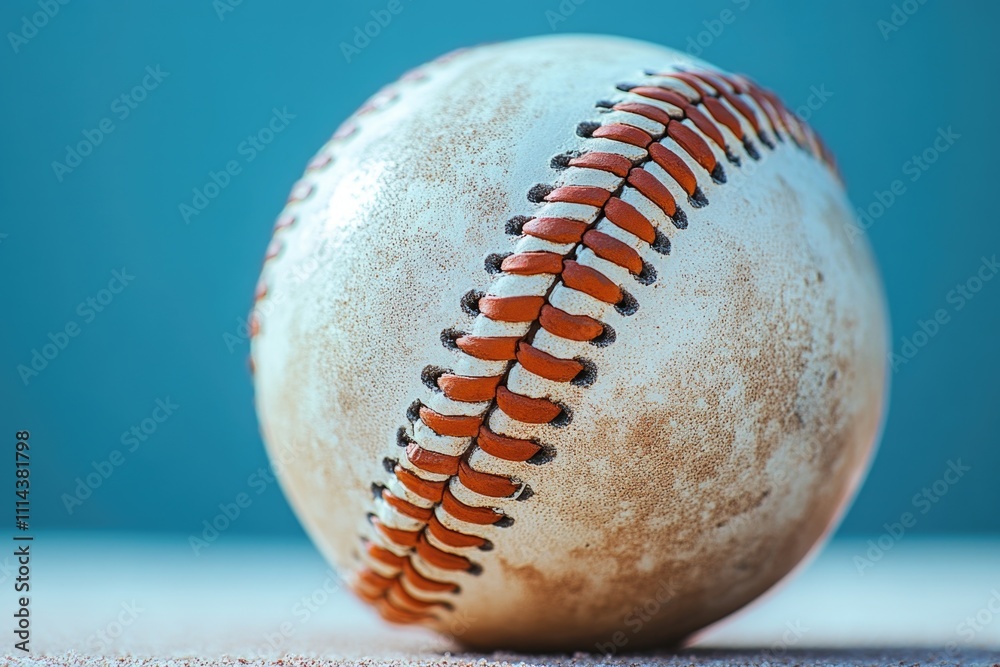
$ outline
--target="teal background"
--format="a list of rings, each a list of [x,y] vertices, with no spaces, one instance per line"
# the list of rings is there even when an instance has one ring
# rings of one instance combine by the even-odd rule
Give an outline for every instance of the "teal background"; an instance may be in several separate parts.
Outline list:
[[[232,523],[231,531],[293,535],[301,532],[270,474],[257,430],[240,320],[246,314],[273,221],[304,165],[346,116],[381,86],[418,64],[457,47],[530,35],[577,32],[613,33],[695,50],[719,66],[751,74],[797,108],[819,89],[830,97],[809,118],[837,154],[854,204],[868,209],[899,181],[893,201],[866,231],[882,266],[898,354],[936,313],[944,323],[893,374],[892,404],[878,457],[840,532],[875,536],[907,511],[916,516],[911,533],[1000,533],[1000,389],[1000,280],[984,283],[971,300],[952,293],[1000,249],[995,177],[999,6],[994,3],[899,2],[914,12],[894,31],[882,33],[894,10],[892,2],[813,3],[715,0],[708,2],[539,2],[468,3],[401,0],[402,11],[348,63],[339,46],[388,2],[252,2],[94,3],[6,2],[0,9],[2,104],[0,108],[0,272],[3,321],[0,351],[0,449],[13,446],[15,429],[31,429],[34,527],[194,533],[242,492],[252,501]],[[187,225],[177,208],[233,159],[241,172]],[[58,178],[51,165],[107,117],[114,129],[73,171]],[[80,331],[26,386],[16,369],[73,322]],[[275,108],[295,116],[251,162],[241,142],[267,124]],[[68,513],[61,497],[119,451],[112,474]],[[135,109],[113,102],[158,66],[167,74]],[[122,435],[154,414],[157,399],[178,406],[144,441]],[[59,10],[27,41],[11,46],[11,35],[47,3]],[[910,161],[950,128],[959,137],[924,171]],[[134,278],[100,313],[87,304],[123,269]],[[11,479],[12,454],[1,454],[3,479]],[[940,484],[951,463],[969,469]]]

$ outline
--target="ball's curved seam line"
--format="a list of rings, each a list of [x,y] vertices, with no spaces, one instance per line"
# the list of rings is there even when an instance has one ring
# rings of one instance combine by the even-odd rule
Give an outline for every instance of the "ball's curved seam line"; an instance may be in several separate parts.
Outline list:
[[[470,439],[462,452],[448,456],[444,465],[423,463],[428,457],[413,439],[408,441],[404,459],[416,470],[407,470],[397,459],[387,466],[401,483],[434,505],[426,508],[397,497],[383,485],[373,484],[374,495],[417,524],[412,530],[389,526],[370,514],[378,541],[365,544],[369,557],[396,572],[388,575],[369,567],[358,573],[351,587],[391,621],[412,622],[428,619],[437,608],[451,609],[447,600],[418,598],[413,590],[436,594],[459,592],[456,584],[419,573],[414,558],[445,570],[473,570],[478,567],[467,557],[442,547],[467,548],[485,546],[485,539],[469,531],[440,532],[440,518],[432,525],[438,511],[469,525],[490,525],[505,520],[505,514],[488,506],[468,506],[450,492],[454,482],[485,499],[516,496],[522,486],[505,476],[476,472],[468,458],[477,448],[504,459],[504,449],[480,447],[480,439],[492,443],[506,436],[489,429],[490,417],[498,410],[513,420],[531,424],[554,423],[567,409],[547,398],[518,395],[505,386],[515,365],[546,379],[562,382],[573,381],[565,367],[577,360],[554,358],[530,345],[540,328],[563,338],[594,341],[607,331],[605,325],[592,317],[564,313],[550,303],[551,292],[560,284],[617,307],[623,300],[625,291],[599,271],[574,261],[582,246],[638,276],[643,262],[633,248],[610,237],[597,237],[596,224],[605,218],[651,243],[656,239],[652,224],[619,197],[628,186],[636,189],[681,228],[687,221],[667,187],[644,168],[651,162],[657,163],[681,185],[692,180],[679,165],[676,154],[658,141],[667,135],[715,180],[724,181],[724,171],[704,136],[717,145],[732,163],[739,165],[716,122],[733,131],[751,157],[760,156],[741,124],[713,94],[727,100],[750,124],[762,144],[774,148],[747,102],[733,104],[736,91],[751,96],[780,141],[782,128],[803,148],[820,144],[752,84],[704,72],[667,73],[696,92],[689,99],[664,86],[627,87],[626,92],[679,107],[683,117],[672,119],[666,109],[644,102],[619,102],[610,109],[648,118],[664,128],[658,132],[620,121],[582,129],[582,134],[643,148],[645,157],[625,165],[615,152],[591,152],[567,158],[566,166],[608,171],[624,179],[612,191],[598,186],[563,185],[543,194],[541,202],[562,202],[599,208],[591,221],[537,217],[526,222],[521,231],[545,240],[574,244],[563,256],[547,251],[518,252],[503,259],[500,270],[507,275],[551,274],[552,280],[544,295],[497,296],[473,294],[466,309],[495,321],[530,322],[528,331],[513,342],[513,356],[500,376],[470,378],[442,372],[430,381],[451,400],[472,402],[488,396],[490,404],[477,415],[445,415],[418,404],[414,416],[438,436]],[[433,484],[433,490],[410,488],[421,472],[447,476],[445,480],[421,480]],[[704,201],[696,183],[688,193],[693,203]],[[520,449],[541,449],[539,443],[521,440]],[[481,541],[478,545],[454,541],[457,536]],[[712,120],[696,106],[708,98],[714,101],[704,105]],[[467,354],[476,352],[463,348],[460,335],[454,345]],[[687,118],[703,137],[682,122]],[[608,249],[614,243],[620,243],[617,254]],[[548,234],[552,227],[560,227],[560,234]]]
[[[468,459],[476,450],[505,461],[530,462],[551,458],[543,443],[497,433],[488,426],[495,411],[522,423],[566,425],[571,409],[550,399],[513,393],[505,384],[515,366],[544,379],[585,385],[593,381],[593,367],[584,359],[559,358],[532,345],[539,330],[569,340],[606,344],[613,340],[613,330],[596,318],[562,311],[549,301],[556,287],[564,286],[629,315],[640,306],[633,296],[601,271],[576,260],[583,250],[630,273],[641,285],[655,282],[655,272],[631,245],[597,229],[604,220],[662,253],[669,252],[669,241],[643,213],[623,199],[627,190],[642,197],[682,230],[688,225],[686,215],[662,180],[645,168],[655,165],[683,192],[694,209],[708,204],[694,170],[699,168],[717,183],[725,183],[725,171],[711,146],[721,151],[730,165],[742,166],[726,140],[724,130],[736,138],[750,159],[761,159],[753,139],[774,151],[768,128],[780,143],[786,139],[836,170],[832,156],[816,134],[783,106],[776,96],[744,77],[715,71],[678,69],[670,72],[647,72],[645,84],[619,84],[625,100],[596,104],[617,115],[611,123],[582,122],[576,132],[583,137],[602,140],[602,149],[555,157],[553,168],[594,170],[613,176],[612,186],[571,184],[533,187],[528,199],[540,204],[565,204],[596,209],[588,216],[541,216],[513,219],[507,229],[555,246],[570,245],[563,253],[533,247],[496,259],[496,272],[503,276],[551,276],[543,295],[468,293],[461,304],[468,313],[497,322],[528,324],[521,336],[477,336],[445,332],[441,339],[449,346],[476,359],[505,363],[502,373],[486,376],[463,375],[428,366],[423,373],[424,383],[454,403],[487,403],[478,414],[444,414],[416,401],[407,414],[412,427],[399,429],[398,443],[406,448],[398,459],[384,459],[394,487],[373,483],[374,502],[388,509],[401,525],[389,525],[375,513],[368,514],[376,541],[362,539],[368,563],[349,583],[353,591],[392,622],[419,623],[453,607],[444,596],[460,593],[458,585],[429,573],[423,563],[437,570],[479,573],[480,566],[454,549],[492,549],[492,543],[468,529],[477,525],[510,526],[510,518],[489,506],[470,505],[454,495],[452,487],[482,498],[524,498],[532,491],[511,477],[476,470]],[[417,422],[455,449],[453,454],[422,447],[412,434]],[[355,115],[372,112],[396,96],[392,90],[378,94]],[[299,182],[288,199],[290,207],[310,196],[313,185]],[[348,120],[330,141],[341,141],[353,135],[358,127]],[[332,158],[321,152],[310,164],[306,173],[328,167]],[[264,259],[268,263],[281,252],[277,233]],[[292,227],[296,217],[282,214],[274,231]],[[255,304],[267,297],[266,283],[262,280],[255,295]],[[260,318],[251,315],[250,337],[259,334]],[[693,169],[680,155],[681,151],[694,161]]]

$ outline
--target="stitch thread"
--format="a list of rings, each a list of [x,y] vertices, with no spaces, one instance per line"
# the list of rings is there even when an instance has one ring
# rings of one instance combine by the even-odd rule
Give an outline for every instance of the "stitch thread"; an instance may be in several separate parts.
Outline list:
[[[379,500],[413,521],[406,530],[374,523],[384,544],[366,543],[366,551],[379,570],[364,567],[351,584],[354,590],[393,622],[421,622],[450,607],[446,601],[421,599],[416,594],[459,594],[459,585],[420,572],[421,559],[438,569],[476,573],[480,568],[467,557],[444,548],[485,550],[493,544],[473,531],[475,525],[510,525],[510,518],[488,504],[490,499],[528,497],[534,493],[515,479],[476,470],[469,459],[474,450],[510,462],[527,462],[547,452],[539,442],[506,436],[489,428],[490,417],[497,411],[520,423],[557,425],[570,419],[569,408],[547,398],[520,395],[505,385],[514,366],[552,382],[575,382],[585,374],[591,375],[582,386],[593,382],[594,365],[576,358],[559,358],[531,344],[541,329],[557,337],[602,345],[615,340],[611,327],[589,315],[568,313],[550,301],[558,284],[612,306],[625,316],[637,310],[640,302],[600,270],[578,261],[577,252],[586,247],[597,257],[626,270],[643,285],[655,281],[655,272],[629,244],[596,228],[604,219],[667,255],[671,242],[638,208],[622,199],[626,188],[634,189],[666,216],[678,230],[687,228],[687,219],[665,182],[645,167],[655,165],[681,189],[694,209],[709,205],[692,169],[677,151],[660,142],[668,138],[716,183],[726,183],[725,170],[708,142],[715,145],[737,169],[742,162],[727,143],[723,129],[733,135],[751,160],[761,159],[753,138],[771,150],[785,138],[834,167],[829,154],[816,135],[785,110],[773,95],[742,77],[699,71],[652,74],[654,83],[618,86],[630,99],[597,105],[618,113],[621,120],[605,123],[586,121],[577,126],[577,135],[641,149],[641,155],[600,150],[554,157],[551,166],[559,170],[575,168],[605,172],[623,180],[612,188],[589,185],[533,186],[527,200],[539,204],[568,204],[598,209],[587,221],[568,216],[517,216],[507,223],[506,232],[570,247],[569,251],[529,250],[487,258],[487,269],[500,275],[549,277],[552,282],[543,295],[499,295],[469,292],[460,304],[468,313],[495,321],[529,324],[523,336],[485,336],[449,331],[441,335],[446,345],[479,360],[506,362],[503,374],[464,376],[445,371],[435,375],[436,389],[453,402],[488,404],[477,414],[446,415],[421,405],[416,420],[439,437],[470,439],[449,453],[432,452],[411,441],[402,460],[391,469],[400,484],[415,495],[409,502],[383,490]],[[460,489],[487,504],[472,506],[453,495]]]
[[[601,260],[624,270],[643,286],[655,282],[656,270],[608,224],[667,256],[671,242],[646,214],[659,210],[679,231],[688,228],[687,216],[667,185],[673,182],[693,209],[710,205],[699,184],[698,170],[717,184],[726,183],[726,173],[712,146],[737,170],[743,162],[725,139],[728,132],[752,161],[762,157],[754,141],[771,150],[788,141],[837,170],[832,157],[815,133],[784,108],[775,95],[742,76],[701,70],[648,72],[642,84],[618,84],[625,99],[597,102],[598,111],[609,116],[608,122],[583,121],[575,131],[596,149],[554,156],[550,166],[559,171],[579,170],[607,174],[604,180],[532,186],[526,199],[542,208],[536,216],[516,216],[506,223],[505,232],[532,241],[518,252],[490,255],[483,266],[500,281],[514,276],[529,293],[497,294],[470,291],[461,299],[460,308],[473,317],[524,327],[522,335],[494,335],[446,330],[440,335],[443,345],[491,369],[503,363],[502,371],[471,375],[428,365],[420,377],[430,391],[455,405],[457,412],[451,415],[416,401],[406,413],[410,425],[399,428],[400,457],[383,459],[390,482],[373,484],[372,539],[361,537],[367,563],[349,584],[390,622],[421,623],[453,608],[445,596],[460,595],[461,587],[432,571],[478,574],[482,567],[457,550],[489,551],[494,544],[475,531],[477,526],[509,527],[514,521],[489,503],[497,499],[526,500],[535,493],[515,478],[477,470],[470,459],[476,451],[503,461],[540,465],[556,456],[546,444],[497,432],[489,425],[497,411],[515,422],[562,427],[572,420],[571,408],[549,398],[520,394],[506,386],[515,368],[549,381],[587,387],[596,380],[596,366],[583,357],[561,358],[536,345],[537,334],[602,346],[614,344],[615,330],[590,314],[574,312],[566,294],[579,294],[628,316],[640,308],[640,301],[599,267]],[[276,237],[264,261],[270,262],[281,253],[279,232],[295,224],[294,214],[284,214],[275,227]],[[343,141],[357,133],[357,126],[348,120],[330,141]],[[312,194],[311,183],[294,188],[289,206]],[[322,153],[309,164],[308,172],[327,168],[333,158]],[[259,283],[255,303],[267,297],[267,285]],[[251,335],[259,333],[259,317],[252,317]],[[585,250],[597,258],[597,263],[583,260]]]

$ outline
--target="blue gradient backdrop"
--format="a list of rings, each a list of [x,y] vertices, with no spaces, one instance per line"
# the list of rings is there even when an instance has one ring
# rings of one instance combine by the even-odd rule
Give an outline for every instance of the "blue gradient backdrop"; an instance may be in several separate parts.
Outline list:
[[[244,491],[253,501],[232,524],[236,532],[297,534],[300,530],[276,485],[255,472],[267,465],[257,429],[239,321],[247,311],[273,220],[305,164],[342,119],[376,90],[415,65],[458,47],[537,34],[605,31],[694,51],[720,66],[750,73],[796,107],[814,99],[811,121],[837,153],[854,203],[873,212],[868,233],[880,261],[890,302],[896,352],[911,354],[894,372],[891,413],[875,464],[841,531],[875,535],[906,511],[916,515],[912,533],[1000,532],[1000,393],[998,389],[1000,280],[976,284],[983,260],[1000,252],[996,189],[988,184],[998,154],[996,118],[1000,8],[996,3],[880,2],[799,3],[740,0],[677,3],[580,1],[461,3],[400,1],[401,11],[348,62],[340,46],[389,2],[258,2],[92,3],[7,1],[0,10],[0,71],[2,75],[0,213],[3,330],[0,352],[0,447],[12,447],[15,429],[31,428],[33,448],[33,521],[37,527],[198,532],[203,521]],[[232,159],[243,169],[188,225],[178,208]],[[77,332],[37,376],[23,379],[17,370],[68,326]],[[241,142],[267,124],[275,108],[294,115],[282,132],[252,157]],[[111,462],[113,472],[79,504],[65,506],[79,479]],[[86,132],[102,141],[69,172],[53,169]],[[122,435],[156,413],[157,400],[177,405],[144,441]],[[936,487],[951,461],[969,468],[955,484]],[[926,337],[919,333],[940,310],[943,322]],[[10,479],[13,455],[1,454],[4,479]],[[891,206],[878,202],[898,182]]]

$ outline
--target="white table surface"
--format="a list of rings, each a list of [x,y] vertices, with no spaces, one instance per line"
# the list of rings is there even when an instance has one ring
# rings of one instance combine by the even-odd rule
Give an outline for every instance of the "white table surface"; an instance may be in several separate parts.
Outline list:
[[[457,648],[426,632],[384,625],[370,611],[347,594],[313,547],[305,541],[260,541],[227,534],[195,557],[185,535],[71,534],[38,534],[32,546],[32,656],[51,656],[44,664],[125,664],[129,661],[98,661],[99,656],[150,657],[160,659],[185,656],[225,662],[288,655],[435,662]],[[856,557],[865,558],[870,545],[863,541],[835,541],[789,581],[742,612],[706,632],[695,645],[704,649],[738,649],[725,664],[740,664],[739,651],[750,651],[759,664],[795,664],[800,651],[811,649],[933,648],[958,647],[951,653],[934,653],[960,663],[970,648],[1000,650],[1000,540],[923,540],[905,536],[861,573]],[[12,556],[0,557],[0,602],[9,627],[14,602]],[[3,653],[13,654],[9,629],[3,627]],[[976,664],[991,664],[993,655],[974,653]],[[312,610],[301,602],[312,597]],[[486,657],[502,663],[504,655]]]

